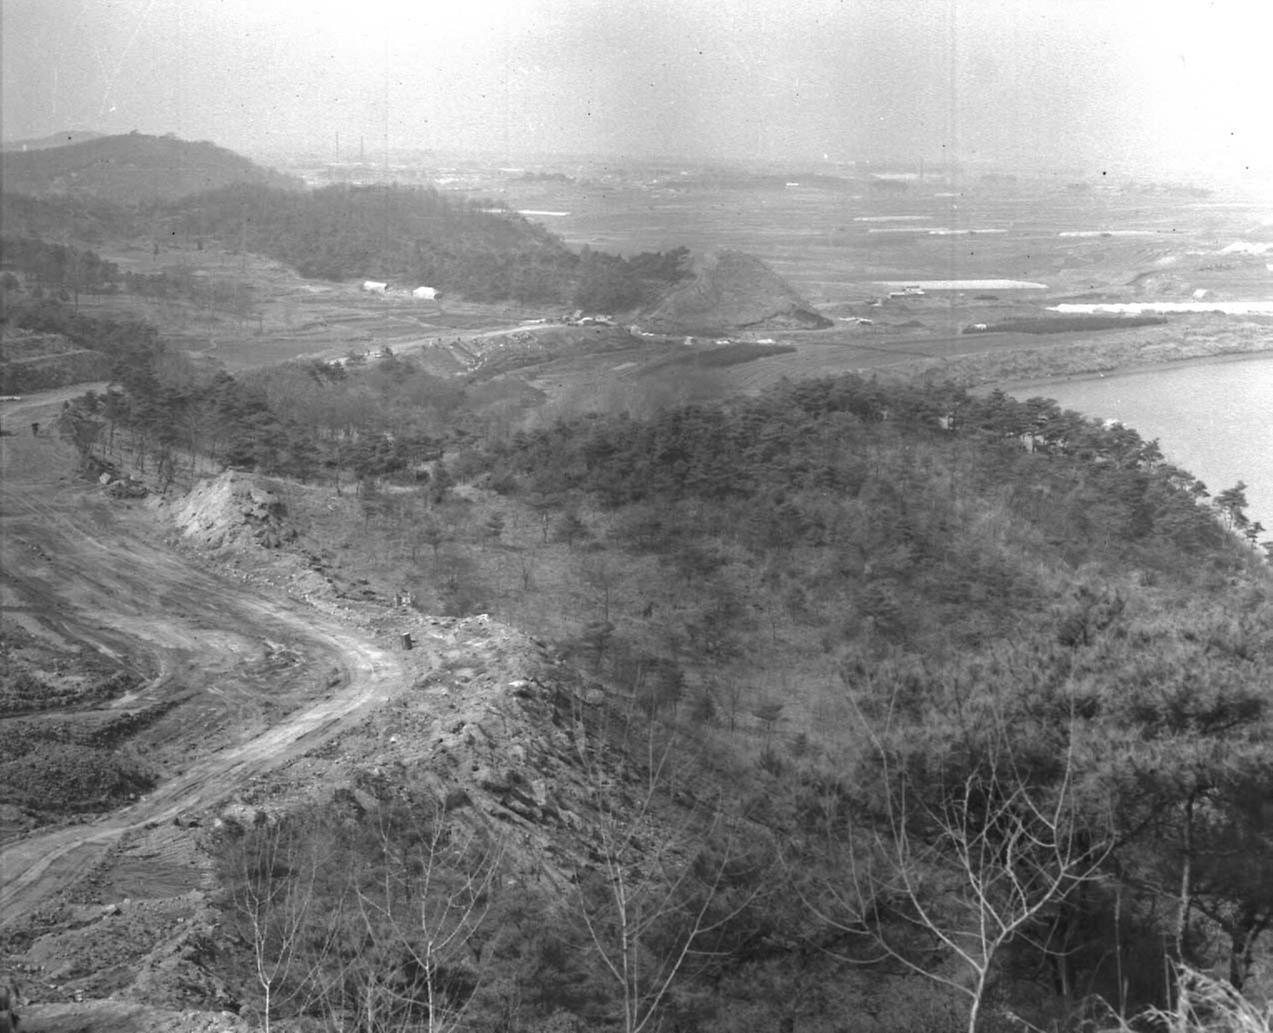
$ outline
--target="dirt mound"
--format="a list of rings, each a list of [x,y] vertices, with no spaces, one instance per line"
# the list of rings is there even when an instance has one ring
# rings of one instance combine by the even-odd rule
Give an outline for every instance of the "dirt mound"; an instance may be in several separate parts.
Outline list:
[[[748,329],[819,329],[831,326],[831,321],[819,315],[795,289],[756,257],[739,251],[723,250],[708,255],[699,261],[694,281],[670,294],[644,322],[653,329],[668,332],[701,332]]]
[[[183,537],[200,546],[214,550],[234,547],[255,546],[275,549],[294,534],[284,524],[285,506],[274,493],[262,487],[249,475],[228,470],[215,478],[199,482],[174,510],[172,517]]]

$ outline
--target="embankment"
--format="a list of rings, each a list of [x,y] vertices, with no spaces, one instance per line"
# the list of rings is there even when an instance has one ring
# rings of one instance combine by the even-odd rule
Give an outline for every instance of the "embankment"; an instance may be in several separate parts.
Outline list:
[[[1145,369],[1184,362],[1213,362],[1273,351],[1273,320],[1238,320],[1221,316],[1204,316],[1185,322],[1136,329],[1117,335],[1068,342],[1051,340],[1036,347],[910,361],[890,366],[888,372],[909,378],[948,380],[967,386],[992,385],[1006,388]]]

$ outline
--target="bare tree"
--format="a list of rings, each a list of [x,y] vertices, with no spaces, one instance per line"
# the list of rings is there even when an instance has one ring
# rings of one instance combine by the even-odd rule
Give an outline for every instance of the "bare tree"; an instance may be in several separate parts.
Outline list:
[[[370,949],[357,980],[361,985],[361,1018],[366,1030],[379,1033],[420,1029],[432,1033],[449,1033],[459,1027],[480,975],[481,952],[478,934],[491,906],[502,859],[502,845],[483,830],[447,820],[442,804],[436,801],[407,828],[381,823],[379,846],[382,858],[377,880],[357,887],[355,909]]]
[[[599,867],[594,876],[577,881],[577,907],[596,958],[619,993],[623,1033],[638,1033],[658,1026],[660,1012],[691,957],[701,952],[706,939],[740,914],[757,895],[755,889],[726,900],[727,872],[738,857],[733,838],[726,837],[726,849],[710,858],[699,850],[724,824],[721,806],[692,806],[676,822],[661,821],[655,810],[660,796],[674,791],[671,740],[650,763],[650,770],[635,799],[619,782],[621,776],[604,770],[599,762],[601,744],[580,740],[580,758],[596,790],[599,809],[595,829]]]
[[[1059,780],[1045,787],[1034,786],[1014,765],[1009,754],[988,757],[956,785],[920,792],[903,773],[895,775],[886,750],[875,740],[883,762],[884,814],[878,822],[850,822],[841,878],[824,882],[807,902],[825,923],[845,933],[867,937],[886,956],[913,972],[947,987],[968,1000],[968,1033],[976,1033],[999,952],[1014,939],[1034,940],[1035,934],[1082,883],[1096,879],[1110,845],[1092,842],[1076,814],[1069,756]],[[897,934],[906,930],[935,945],[956,964],[957,974],[946,974],[928,957],[918,959],[913,940]]]
[[[254,977],[262,993],[261,1016],[264,1031],[269,1032],[277,1010],[307,993],[309,978],[321,964],[331,941],[314,934],[317,875],[325,863],[324,851],[311,829],[300,830],[285,822],[263,823],[245,833],[236,845],[230,893],[242,936],[250,948]]]

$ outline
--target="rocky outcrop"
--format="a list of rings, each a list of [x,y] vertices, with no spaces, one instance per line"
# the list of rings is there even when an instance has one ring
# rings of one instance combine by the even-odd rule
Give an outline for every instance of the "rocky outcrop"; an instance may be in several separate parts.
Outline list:
[[[724,250],[707,255],[699,261],[694,280],[671,294],[642,322],[652,329],[668,333],[701,333],[744,330],[821,329],[832,325],[831,321],[822,316],[789,284],[754,256],[740,251]]]
[[[274,493],[260,486],[249,475],[228,471],[215,478],[202,481],[183,499],[173,513],[173,519],[184,537],[205,548],[216,550],[229,547],[251,545],[275,549],[292,534],[284,523],[285,507]]]

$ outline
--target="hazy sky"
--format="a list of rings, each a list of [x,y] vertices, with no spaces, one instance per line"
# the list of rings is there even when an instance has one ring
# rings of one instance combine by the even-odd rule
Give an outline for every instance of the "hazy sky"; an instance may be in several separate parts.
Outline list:
[[[702,157],[942,159],[946,154],[989,162],[1059,162],[1085,169],[1241,172],[1247,165],[1273,170],[1269,40],[1273,39],[1273,3],[1264,0],[488,0],[0,0],[3,53],[3,136],[11,140],[72,128],[175,134],[251,151],[309,144],[352,154],[362,136],[370,153],[391,146]]]

